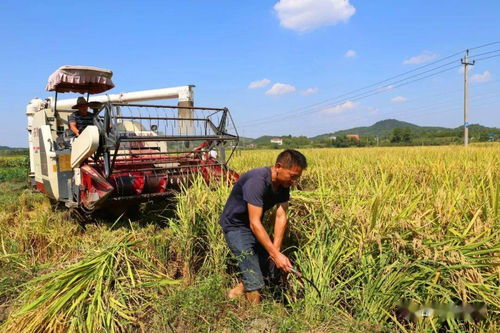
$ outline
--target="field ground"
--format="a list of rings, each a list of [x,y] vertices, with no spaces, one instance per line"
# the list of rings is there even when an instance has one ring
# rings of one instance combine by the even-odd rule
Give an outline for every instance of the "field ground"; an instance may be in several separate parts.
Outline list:
[[[101,219],[81,230],[64,209],[53,207],[46,197],[25,189],[26,157],[0,157],[0,332],[196,332],[200,331],[253,332],[443,332],[447,331],[498,332],[500,317],[500,144],[485,144],[468,147],[407,147],[303,150],[310,164],[300,183],[302,190],[293,190],[285,251],[305,276],[313,280],[321,292],[321,299],[313,288],[292,276],[265,290],[263,306],[251,307],[244,302],[227,300],[225,293],[234,283],[234,267],[217,221],[230,189],[213,184],[209,187],[199,181],[178,196],[175,203],[144,206],[138,218]],[[278,151],[240,151],[229,164],[240,173],[254,167],[272,164]],[[449,306],[428,317],[416,319],[425,305],[437,309],[440,304]],[[479,309],[470,316],[450,315],[453,310],[474,308]]]

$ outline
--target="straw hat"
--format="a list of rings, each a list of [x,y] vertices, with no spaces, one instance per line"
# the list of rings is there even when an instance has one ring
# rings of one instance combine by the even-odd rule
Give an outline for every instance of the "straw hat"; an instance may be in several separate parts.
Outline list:
[[[89,104],[84,97],[78,97],[77,102],[76,104],[72,106],[72,109],[79,109],[80,106],[88,106]]]

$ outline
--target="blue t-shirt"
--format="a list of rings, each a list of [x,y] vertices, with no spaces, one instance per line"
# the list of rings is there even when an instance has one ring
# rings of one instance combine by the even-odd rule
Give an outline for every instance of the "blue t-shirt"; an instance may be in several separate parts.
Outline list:
[[[87,126],[94,125],[94,114],[89,112],[88,113],[84,115],[79,112],[80,111],[76,111],[69,115],[68,120],[69,123],[73,122],[76,123],[76,126],[79,132],[81,133]]]
[[[234,186],[227,201],[218,223],[222,226],[224,233],[242,227],[249,227],[249,219],[247,203],[263,208],[263,212],[271,208],[278,203],[286,202],[290,199],[289,188],[281,187],[275,192],[272,186],[271,167],[264,167],[251,170],[241,176]]]

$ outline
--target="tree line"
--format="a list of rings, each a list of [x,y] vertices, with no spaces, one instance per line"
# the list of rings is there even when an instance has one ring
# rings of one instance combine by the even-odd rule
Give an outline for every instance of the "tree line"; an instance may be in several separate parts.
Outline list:
[[[249,147],[264,149],[305,148],[338,147],[338,148],[351,147],[380,146],[401,146],[424,145],[442,145],[459,144],[463,143],[463,127],[454,129],[433,131],[417,131],[409,127],[395,127],[389,135],[373,136],[361,136],[359,139],[343,135],[313,140],[304,136],[295,137],[290,135],[280,137],[282,140],[282,145],[265,141],[261,141],[253,144]],[[477,142],[500,141],[500,130],[485,128],[481,126],[471,126],[469,129],[470,142]]]

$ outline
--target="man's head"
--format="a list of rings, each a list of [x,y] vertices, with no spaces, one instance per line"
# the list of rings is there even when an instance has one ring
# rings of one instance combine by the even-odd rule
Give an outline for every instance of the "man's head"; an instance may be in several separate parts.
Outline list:
[[[296,183],[302,174],[303,169],[307,168],[307,163],[306,159],[304,155],[298,151],[290,149],[287,149],[279,154],[275,163],[274,168],[276,175],[275,179],[281,186],[288,187]]]
[[[88,112],[88,108],[89,104],[88,103],[84,97],[78,97],[77,102],[73,107],[72,105],[72,109],[77,109],[79,112],[84,114]]]

